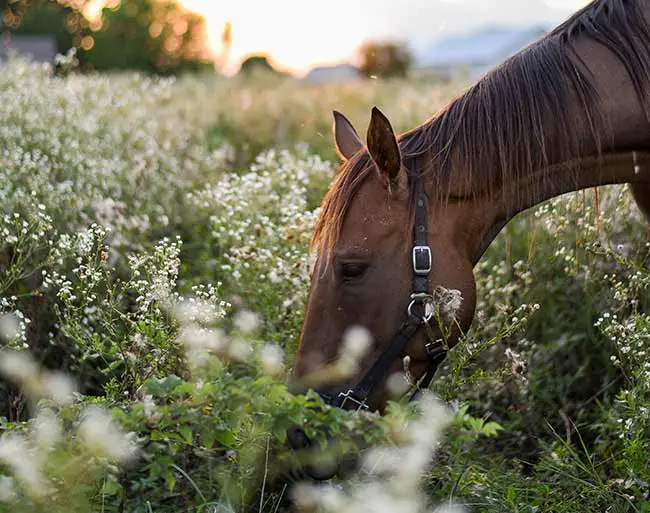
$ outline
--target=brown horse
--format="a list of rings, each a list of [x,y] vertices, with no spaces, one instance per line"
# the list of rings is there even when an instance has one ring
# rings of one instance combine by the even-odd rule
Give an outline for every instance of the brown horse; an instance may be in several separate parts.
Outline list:
[[[476,296],[473,268],[495,236],[518,213],[545,200],[567,192],[605,184],[629,183],[639,206],[650,219],[650,0],[602,0],[593,2],[547,36],[505,62],[426,123],[396,138],[387,118],[374,108],[365,145],[346,118],[335,112],[335,139],[344,163],[323,202],[312,243],[317,255],[302,334],[295,364],[295,375],[300,379],[338,358],[345,331],[356,324],[364,327],[372,334],[373,344],[354,377],[329,385],[328,393],[353,389],[391,344],[404,320],[412,291],[413,266],[411,250],[420,186],[426,196],[428,245],[433,259],[428,281],[430,290],[442,287],[461,291],[462,303],[446,341],[453,346],[460,332],[468,328],[474,316]],[[381,380],[402,369],[402,356],[409,355],[414,378],[423,375],[431,363],[425,347],[431,340],[431,332],[420,328],[412,335]],[[384,386],[375,387],[369,400],[380,409],[387,399]]]

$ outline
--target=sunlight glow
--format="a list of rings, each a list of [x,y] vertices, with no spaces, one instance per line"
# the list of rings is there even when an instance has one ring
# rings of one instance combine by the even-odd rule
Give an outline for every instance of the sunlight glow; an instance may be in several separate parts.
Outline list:
[[[237,69],[242,58],[251,53],[263,53],[271,55],[274,63],[280,68],[300,73],[307,71],[314,63],[328,63],[351,59],[357,47],[372,33],[358,20],[363,20],[362,12],[365,8],[361,2],[349,2],[343,17],[336,8],[341,1],[332,1],[326,6],[309,2],[268,1],[242,0],[226,2],[215,2],[211,0],[184,0],[184,5],[202,14],[207,20],[211,45],[220,53],[221,47],[221,35],[226,22],[232,22],[232,44],[227,67],[231,72]]]
[[[314,65],[353,60],[358,47],[366,40],[386,38],[406,40],[416,45],[428,45],[436,37],[449,32],[466,30],[484,24],[521,24],[544,23],[550,26],[562,20],[572,12],[587,4],[588,0],[490,0],[489,4],[483,0],[403,0],[399,3],[389,0],[330,0],[326,3],[298,0],[181,0],[185,6],[202,14],[207,20],[211,47],[220,55],[222,48],[221,38],[226,22],[232,23],[232,44],[225,69],[231,73],[236,71],[242,58],[253,53],[271,55],[273,64],[279,68],[302,74]]]

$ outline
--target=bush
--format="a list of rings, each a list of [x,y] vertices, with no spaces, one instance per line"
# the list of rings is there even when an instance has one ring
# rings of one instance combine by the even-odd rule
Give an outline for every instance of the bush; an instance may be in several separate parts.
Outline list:
[[[367,42],[362,45],[359,50],[359,54],[361,62],[360,68],[362,73],[367,77],[405,77],[410,69],[412,62],[412,57],[409,49],[405,44],[394,42]]]

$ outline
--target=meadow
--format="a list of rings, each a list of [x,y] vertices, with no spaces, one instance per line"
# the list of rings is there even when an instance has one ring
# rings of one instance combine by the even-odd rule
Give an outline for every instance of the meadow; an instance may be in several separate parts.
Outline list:
[[[509,224],[476,267],[479,301],[475,323],[438,372],[430,394],[419,405],[394,403],[385,417],[329,409],[314,393],[295,397],[286,386],[301,324],[309,279],[309,241],[318,206],[339,165],[331,135],[331,109],[343,111],[358,127],[366,127],[372,105],[380,106],[400,131],[426,120],[466,85],[437,85],[420,80],[363,82],[315,87],[285,78],[262,75],[231,79],[209,76],[156,79],[136,74],[54,76],[50,67],[13,59],[0,73],[0,375],[0,512],[232,512],[257,511],[398,512],[441,511],[504,512],[650,512],[650,316],[649,231],[625,186],[573,193],[538,206]],[[337,442],[327,448],[332,453],[364,452],[364,468],[325,485],[305,482],[298,466],[304,459],[286,447],[286,428],[296,422],[324,443],[321,427],[327,426]]]

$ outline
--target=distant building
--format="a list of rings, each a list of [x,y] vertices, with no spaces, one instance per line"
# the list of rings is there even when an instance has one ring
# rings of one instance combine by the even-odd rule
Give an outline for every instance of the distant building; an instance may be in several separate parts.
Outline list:
[[[339,64],[330,66],[321,66],[313,68],[303,79],[304,81],[315,84],[321,84],[337,82],[344,82],[358,80],[360,76],[358,68],[348,63]]]
[[[423,52],[416,56],[416,74],[425,76],[429,75],[444,79],[451,80],[459,78],[476,79],[500,64],[508,58],[546,34],[546,30],[541,27],[528,27],[524,28],[508,27],[488,27],[469,33],[447,37],[438,41]]]
[[[8,56],[12,51],[20,55],[28,57],[32,60],[39,62],[53,62],[57,53],[57,44],[55,36],[43,35],[34,36],[9,34],[5,32],[0,34],[0,60],[7,60]]]

